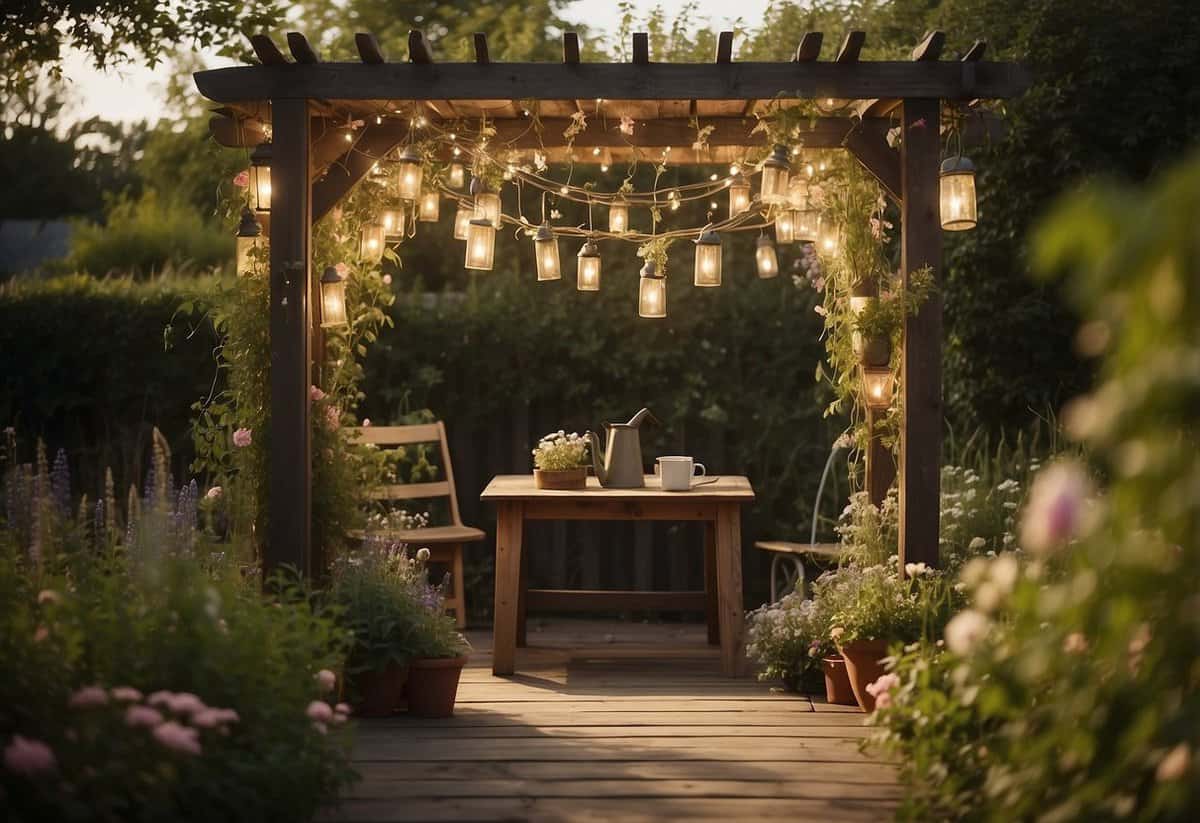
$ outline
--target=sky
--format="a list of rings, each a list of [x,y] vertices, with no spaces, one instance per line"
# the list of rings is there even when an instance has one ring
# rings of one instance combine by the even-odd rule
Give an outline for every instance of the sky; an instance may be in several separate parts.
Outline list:
[[[164,89],[172,68],[169,64],[161,65],[154,70],[131,66],[105,72],[95,71],[79,53],[68,54],[64,64],[64,75],[70,82],[68,108],[63,112],[65,120],[80,120],[99,115],[109,120],[130,121],[145,119],[157,119],[164,96]],[[711,18],[715,27],[726,27],[734,19],[752,20],[762,15],[770,0],[697,0],[701,15]],[[566,8],[564,18],[575,21],[586,21],[590,28],[612,34],[618,27],[620,14],[615,0],[577,0]],[[644,14],[660,5],[670,17],[686,4],[688,0],[632,0],[639,14]],[[233,64],[229,61],[209,55],[205,58],[210,67]]]

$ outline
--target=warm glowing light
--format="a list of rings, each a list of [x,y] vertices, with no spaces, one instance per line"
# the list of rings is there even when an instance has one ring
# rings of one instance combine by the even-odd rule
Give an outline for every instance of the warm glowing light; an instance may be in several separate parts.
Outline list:
[[[438,222],[440,215],[440,197],[437,191],[427,191],[421,196],[418,214],[418,220],[422,222]]]
[[[463,240],[467,239],[469,224],[474,214],[474,207],[460,203],[457,208],[453,235],[456,239]]]
[[[977,224],[977,205],[975,185],[975,169],[971,161],[964,157],[959,156],[946,159],[941,165],[939,186],[940,194],[940,216],[942,229],[956,231],[973,229]]]
[[[629,229],[629,210],[628,205],[624,198],[618,197],[610,203],[609,212],[609,231],[615,233],[626,233]]]
[[[838,225],[827,217],[821,217],[818,221],[818,227],[816,243],[817,249],[820,254],[831,255],[838,253],[840,246],[840,231]]]
[[[365,224],[361,230],[360,245],[360,256],[365,260],[371,262],[379,262],[382,258],[385,242],[385,235],[383,226],[378,223],[373,224]]]
[[[756,262],[758,278],[767,279],[776,277],[779,273],[777,253],[774,243],[764,234],[758,238],[756,246]]]
[[[235,244],[236,252],[236,268],[237,274],[247,276],[255,273],[260,266],[260,250],[266,249],[266,239],[262,234],[261,227],[251,210],[247,207],[243,207]]]
[[[561,279],[561,272],[558,241],[552,229],[548,223],[543,223],[534,234],[534,248],[537,276],[537,281],[549,281]]]
[[[599,291],[602,266],[602,262],[598,246],[594,241],[588,240],[583,245],[577,255],[577,289],[581,291]]]
[[[423,169],[420,156],[411,148],[406,148],[399,156],[397,164],[397,194],[402,200],[416,201],[420,197],[423,177]]]
[[[465,174],[463,164],[455,162],[450,165],[448,175],[448,184],[453,188],[461,188],[464,184]]]
[[[751,202],[751,185],[745,176],[735,172],[729,184],[729,217],[731,218],[748,210]]]
[[[389,238],[396,237],[402,237],[405,233],[406,214],[402,207],[385,209],[380,212],[379,221],[383,228],[385,237]]]
[[[493,269],[495,245],[496,230],[492,223],[482,218],[476,218],[469,221],[466,241],[465,268],[474,270],[489,271]]]
[[[250,156],[249,183],[250,206],[257,212],[270,213],[272,197],[271,174],[272,143],[266,142],[257,146]]]
[[[336,267],[330,266],[325,269],[320,281],[321,305],[320,326],[327,328],[346,325],[347,319],[345,300],[345,280],[338,273]]]
[[[722,281],[722,245],[720,235],[711,229],[705,229],[695,242],[696,248],[694,267],[694,285],[701,287],[711,287],[720,286]]]
[[[788,199],[789,203],[793,209],[803,209],[807,205],[808,199],[808,182],[806,178],[800,175],[792,175],[789,181],[788,194]]]
[[[865,400],[868,407],[875,409],[887,409],[891,404],[894,388],[894,376],[892,370],[886,366],[879,367],[863,366],[862,371]]]
[[[763,163],[762,169],[761,192],[760,196],[763,202],[769,204],[779,204],[787,202],[790,170],[791,166],[788,157],[788,148],[782,145],[776,145],[773,152]]]
[[[496,230],[501,227],[501,201],[498,193],[489,191],[479,191],[475,197],[475,209],[474,218],[488,220]]]
[[[818,236],[820,221],[820,216],[816,210],[806,209],[792,212],[794,237],[800,241],[816,242]]]
[[[647,262],[641,270],[639,284],[639,316],[645,318],[666,318],[666,298],[665,277],[657,272],[654,262]]]

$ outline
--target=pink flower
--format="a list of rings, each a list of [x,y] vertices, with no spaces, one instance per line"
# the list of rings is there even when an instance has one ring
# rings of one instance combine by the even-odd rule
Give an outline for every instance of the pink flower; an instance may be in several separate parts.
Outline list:
[[[1061,460],[1036,474],[1030,493],[1030,498],[1021,522],[1021,547],[1034,552],[1045,553],[1058,548],[1081,531],[1084,523],[1085,505],[1091,490],[1090,482],[1083,468],[1075,461]]]
[[[892,699],[891,694],[887,692],[883,692],[875,698],[875,706],[876,710],[885,709],[889,708],[892,703]]]
[[[389,273],[382,276],[382,282],[386,285],[391,285],[392,281],[392,277]]]
[[[204,702],[196,695],[189,693],[179,693],[172,696],[167,703],[171,711],[181,714],[196,714],[208,708]]]
[[[239,188],[244,188],[248,187],[249,181],[249,175],[248,170],[242,170],[234,176],[232,183]]]
[[[154,728],[163,722],[164,716],[157,709],[141,705],[132,705],[127,708],[124,719],[125,724],[130,727],[145,727]]]
[[[325,424],[327,429],[331,431],[337,430],[340,425],[340,420],[341,414],[339,409],[332,405],[325,408]]]
[[[349,715],[351,712],[351,707],[346,703],[342,702],[335,705],[335,712],[339,714],[345,715]]]
[[[131,687],[116,687],[110,690],[111,697],[115,700],[126,702],[137,702],[142,700],[143,695],[138,689]]]
[[[886,673],[877,678],[873,683],[866,685],[866,690],[872,696],[877,698],[881,695],[888,693],[892,689],[900,685],[900,677],[894,673]]]
[[[319,687],[323,693],[332,692],[336,685],[336,675],[331,671],[327,669],[322,669],[314,675]]]
[[[332,716],[331,721],[333,725],[340,725],[344,724],[348,720],[347,715],[340,713],[336,713]]]
[[[306,710],[306,715],[311,719],[318,722],[328,722],[332,717],[334,713],[327,703],[318,700],[310,702]]]
[[[1191,763],[1191,751],[1187,743],[1178,743],[1159,763],[1156,770],[1156,781],[1165,782],[1177,780],[1183,777],[1187,772]]]
[[[371,426],[371,422],[369,418],[364,418],[362,422],[362,427],[369,427]]]
[[[220,499],[223,493],[223,490],[221,486],[214,486],[207,491],[205,495],[206,500],[214,501]]]
[[[98,686],[89,686],[80,689],[73,694],[68,701],[68,705],[73,708],[88,708],[102,706],[108,704],[109,696],[106,690]]]
[[[5,768],[13,773],[31,777],[54,771],[57,765],[53,751],[44,743],[37,740],[25,738],[20,735],[15,735],[4,751],[3,757]]]
[[[1063,647],[1063,651],[1068,654],[1077,655],[1085,653],[1088,649],[1088,642],[1085,636],[1079,632],[1072,632],[1064,638]]]
[[[339,262],[334,267],[339,276],[343,278],[347,277],[349,273],[349,269],[348,265],[343,262]]]
[[[233,442],[236,447],[241,448],[248,447],[252,442],[252,429],[242,427],[235,430],[232,437]]]
[[[201,728],[216,728],[227,723],[239,722],[240,718],[237,712],[231,709],[219,708],[207,708],[192,715],[191,721],[194,726]]]
[[[200,755],[202,751],[199,741],[199,734],[196,729],[186,727],[174,721],[167,721],[154,728],[152,734],[159,743],[174,751],[194,755]]]
[[[37,597],[37,602],[39,605],[49,603],[56,604],[61,602],[61,597],[56,591],[47,589],[40,591]]]
[[[623,134],[630,135],[634,134],[634,129],[635,121],[630,116],[622,116],[621,119],[619,129]]]
[[[325,398],[326,394],[323,390],[313,384],[310,388],[310,399],[315,402]]]

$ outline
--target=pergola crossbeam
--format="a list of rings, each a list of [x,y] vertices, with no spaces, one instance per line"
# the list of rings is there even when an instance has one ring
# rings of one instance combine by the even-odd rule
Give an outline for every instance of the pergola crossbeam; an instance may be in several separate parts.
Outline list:
[[[793,62],[802,63],[816,61],[819,57],[823,42],[823,32],[805,32],[793,58]]]
[[[840,63],[851,63],[858,62],[863,47],[865,43],[866,35],[865,31],[850,31],[846,35],[839,49],[835,58],[835,62]]]
[[[577,32],[564,32],[562,36],[563,54],[563,64],[580,64],[580,46]]]
[[[477,65],[486,65],[490,63],[490,56],[486,34],[477,32],[473,36],[473,42],[475,57],[475,61]]]
[[[249,37],[251,45],[261,65],[286,65],[287,60],[271,38],[265,34],[256,34]]]
[[[381,65],[387,63],[386,58],[375,36],[370,33],[358,32],[355,36],[355,44],[362,63],[370,65]]]
[[[411,30],[408,36],[409,59],[411,63],[425,65],[432,64],[434,60],[432,47],[423,31],[417,30]]]
[[[298,64],[313,65],[320,63],[319,56],[303,34],[296,32],[287,32],[286,37],[289,50]]]

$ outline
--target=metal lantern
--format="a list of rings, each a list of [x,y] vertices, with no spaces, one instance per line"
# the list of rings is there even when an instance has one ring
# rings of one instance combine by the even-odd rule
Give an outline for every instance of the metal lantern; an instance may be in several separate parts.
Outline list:
[[[325,269],[320,281],[321,301],[321,326],[325,328],[347,325],[347,318],[345,300],[345,279],[341,277],[335,267],[330,266]]]
[[[386,238],[402,237],[405,233],[406,215],[404,208],[401,206],[397,206],[380,211],[379,222],[383,229]]]
[[[385,231],[383,225],[379,223],[365,224],[362,228],[360,242],[360,257],[369,262],[379,262],[382,258],[385,242]]]
[[[499,193],[483,190],[475,194],[475,212],[473,216],[476,219],[487,219],[495,229],[499,229],[501,225],[501,206]]]
[[[249,189],[251,205],[255,212],[269,213],[271,208],[271,198],[272,192],[271,177],[272,145],[269,141],[258,145],[251,154],[250,158],[249,179]]]
[[[622,197],[619,196],[612,201],[609,207],[609,228],[610,232],[620,234],[627,232],[629,229],[629,210],[627,201]]]
[[[942,229],[956,231],[973,229],[977,224],[977,206],[975,184],[975,167],[967,157],[957,156],[944,160],[940,168],[940,216]]]
[[[451,187],[456,188],[461,188],[464,184],[465,174],[463,164],[455,162],[450,165],[448,175],[448,182]]]
[[[800,174],[790,175],[788,187],[788,200],[792,208],[797,210],[805,208],[808,202],[808,180]]]
[[[786,146],[776,145],[772,153],[762,164],[761,198],[764,203],[771,204],[779,204],[787,202],[790,170],[789,152]]]
[[[775,244],[763,233],[757,240],[756,249],[756,261],[758,278],[767,279],[776,277],[779,273],[778,259]]]
[[[417,201],[421,194],[423,175],[422,159],[412,147],[407,147],[400,154],[397,163],[397,194],[402,199],[410,201]]]
[[[235,255],[237,274],[242,275],[248,275],[253,273],[257,267],[256,254],[257,250],[265,247],[265,242],[260,225],[249,207],[243,207],[236,237],[236,251]]]
[[[558,241],[549,223],[543,223],[537,230],[534,236],[534,248],[537,276],[538,281],[549,281],[561,279],[561,271]]]
[[[729,217],[732,218],[748,210],[751,202],[751,185],[745,176],[739,172],[732,177],[729,186]]]
[[[456,210],[454,229],[453,235],[456,239],[463,240],[467,239],[469,224],[474,214],[474,207],[460,202]]]
[[[801,210],[793,211],[793,228],[795,239],[802,241],[817,242],[820,224],[820,216],[818,211],[806,208]]]
[[[465,259],[465,268],[474,270],[489,271],[493,268],[495,245],[496,229],[490,221],[480,218],[470,219],[468,226]]]
[[[840,247],[840,230],[838,225],[828,217],[819,217],[816,244],[819,254],[830,255],[836,254]]]
[[[879,410],[886,410],[891,404],[894,388],[894,375],[892,369],[887,366],[873,366],[863,365],[862,370],[865,401],[868,408]]]
[[[648,260],[640,271],[639,292],[639,316],[645,318],[664,318],[666,314],[666,299],[665,276],[659,273],[654,262]]]
[[[595,242],[589,239],[581,247],[577,256],[578,263],[577,270],[577,289],[581,291],[599,291],[601,272],[601,260],[599,248]]]
[[[793,243],[796,239],[795,228],[795,224],[797,212],[789,209],[784,209],[777,212],[775,220],[775,228],[776,242],[784,245]]]
[[[438,191],[427,191],[421,196],[418,213],[418,220],[422,222],[438,222],[440,215],[440,197]]]
[[[710,228],[706,228],[695,241],[696,248],[694,268],[694,285],[701,287],[711,287],[720,286],[722,281],[722,245],[720,235]]]

